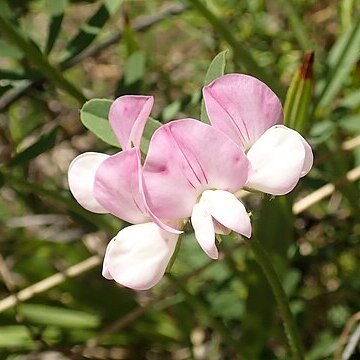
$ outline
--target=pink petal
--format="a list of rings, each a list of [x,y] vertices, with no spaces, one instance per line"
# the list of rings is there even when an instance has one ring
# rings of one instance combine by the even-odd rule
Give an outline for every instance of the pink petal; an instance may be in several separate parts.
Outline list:
[[[251,226],[250,219],[243,204],[235,197],[235,195],[229,192],[221,190],[207,190],[202,194],[201,201],[207,212],[220,223],[225,227],[249,238],[251,235]]]
[[[123,151],[109,157],[101,163],[96,173],[94,189],[96,199],[107,211],[124,220],[131,223],[142,223],[150,220],[146,210],[144,203],[143,195],[140,190],[139,183],[140,161],[139,149],[132,149],[127,151]]]
[[[247,154],[252,169],[250,172],[248,182],[245,186],[274,195],[282,195],[291,191],[296,185],[303,171],[304,167],[307,169],[310,156],[304,145],[302,137],[295,131],[284,126],[274,126],[265,132],[255,143],[250,149]]]
[[[218,259],[218,250],[215,243],[215,235],[212,217],[205,209],[201,202],[194,205],[191,217],[191,221],[195,234],[196,239],[201,247],[208,256],[213,259]]]
[[[94,188],[95,174],[98,168],[104,160],[106,160],[109,156],[105,154],[92,152],[87,152],[76,157],[71,163],[68,170],[68,181],[70,190],[75,198],[81,206],[90,211],[97,213],[109,213],[96,199],[94,193]]]
[[[154,213],[149,205],[149,199],[148,201],[149,196],[147,190],[144,186],[144,181],[142,171],[141,172],[139,179],[139,183],[140,193],[142,194],[144,207],[147,213],[151,218],[153,222],[159,226],[160,228],[173,234],[177,234],[178,235],[183,233],[183,231],[177,229],[182,227],[182,219],[161,219]]]
[[[265,84],[259,80],[251,76],[242,74],[228,74],[217,79],[203,88],[203,93],[206,109],[212,125],[216,128],[222,131],[234,140],[240,146],[246,150],[269,128],[274,125],[282,123],[283,119],[282,106],[276,94]]]
[[[109,244],[104,261],[104,265],[103,274],[113,279],[118,283],[129,288],[137,290],[146,290],[154,286],[160,281],[164,274],[167,266],[174,252],[178,238],[178,236],[167,232],[161,229],[155,223],[146,223],[144,224],[132,225],[121,230]]]
[[[171,122],[158,129],[153,135],[144,167],[144,181],[149,197],[149,203],[154,213],[161,218],[182,218],[190,216],[194,205],[203,190],[211,188],[218,188],[231,191],[235,191],[242,187],[247,179],[248,167],[248,161],[242,150],[227,136],[208,125],[192,119],[184,119]]]
[[[153,96],[144,96],[126,95],[118,98],[112,103],[109,113],[109,121],[114,132],[118,138],[121,145],[124,150],[130,149],[133,147],[140,148],[140,143],[144,128],[153,106],[154,100]]]

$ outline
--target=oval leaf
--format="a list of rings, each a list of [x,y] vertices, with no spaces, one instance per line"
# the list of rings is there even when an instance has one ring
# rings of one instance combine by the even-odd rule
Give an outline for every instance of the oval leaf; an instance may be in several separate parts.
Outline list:
[[[228,51],[229,50],[224,50],[215,56],[210,65],[207,71],[205,78],[204,85],[207,85],[217,78],[223,75],[224,75],[225,68],[226,62],[226,55]],[[206,123],[210,123],[210,121],[207,115],[205,107],[204,100],[202,100],[201,109],[200,120]]]
[[[120,147],[120,145],[109,123],[108,118],[109,111],[112,101],[107,99],[92,99],[84,104],[81,110],[80,114],[80,118],[85,127],[87,128],[103,141],[113,146]]]

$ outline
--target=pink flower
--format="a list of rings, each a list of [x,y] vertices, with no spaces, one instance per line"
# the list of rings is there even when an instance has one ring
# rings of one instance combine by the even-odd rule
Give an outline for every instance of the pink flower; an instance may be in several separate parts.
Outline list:
[[[227,233],[231,230],[250,238],[251,232],[250,219],[242,203],[232,194],[243,187],[247,180],[249,163],[243,151],[234,141],[224,134],[211,126],[192,119],[183,119],[168,123],[157,130],[151,140],[147,157],[144,166],[144,183],[151,209],[159,218],[178,219],[190,217],[195,233],[196,238],[204,251],[212,258],[218,258],[218,252],[215,242],[215,233]]]
[[[313,155],[310,146],[299,133],[282,125],[283,121],[283,113],[280,101],[270,88],[256,78],[241,74],[228,74],[217,79],[203,89],[203,94],[207,112],[213,127],[223,132],[239,145],[245,151],[250,164],[250,169],[246,187],[258,190],[275,195],[282,195],[291,191],[296,185],[299,179],[310,171],[313,163]]]
[[[161,279],[174,252],[180,231],[173,229],[190,216],[197,241],[208,256],[214,259],[219,258],[214,234],[226,234],[233,231],[247,237],[251,236],[250,219],[244,206],[233,194],[245,186],[276,195],[286,194],[295,187],[300,177],[304,176],[312,168],[313,158],[311,147],[297,132],[282,125],[283,116],[280,101],[268,87],[257,79],[246,75],[230,74],[219,78],[203,89],[205,104],[212,126],[193,119],[176,120],[160,127],[152,137],[145,163],[142,168],[139,146],[142,134],[153,104],[153,98],[145,96],[123,96],[114,101],[110,109],[109,120],[114,131],[123,147],[123,151],[111,156],[99,153],[85,153],[74,159],[69,168],[69,186],[74,196],[83,207],[96,213],[110,213],[128,222],[135,224],[120,231],[108,245],[104,259],[103,276],[131,288],[139,290],[151,288]]]
[[[124,150],[111,156],[102,153],[88,152],[80,155],[73,160],[68,171],[68,179],[70,190],[77,201],[87,210],[98,213],[110,213],[130,223],[137,224],[124,228],[112,239],[107,248],[104,261],[103,276],[130,288],[141,290],[147,289],[155,285],[162,277],[169,261],[175,249],[180,231],[176,231],[159,220],[152,212],[147,203],[143,189],[143,182],[140,149],[140,142],[145,125],[153,105],[153,97],[145,96],[124,96],[115,100],[110,108],[109,119],[112,128]]]

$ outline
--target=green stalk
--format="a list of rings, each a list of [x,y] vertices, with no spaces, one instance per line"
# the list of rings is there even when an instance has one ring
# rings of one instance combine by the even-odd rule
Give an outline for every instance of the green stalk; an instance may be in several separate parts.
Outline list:
[[[260,243],[260,242],[255,239],[251,239],[246,242],[251,248],[255,256],[255,259],[263,271],[270,285],[277,303],[283,323],[290,347],[293,355],[293,359],[298,360],[303,360],[304,358],[302,345],[298,329],[290,309],[288,300],[280,281],[268,255]]]
[[[33,183],[28,182],[22,177],[14,175],[3,167],[0,170],[0,175],[3,176],[3,180],[5,184],[12,188],[21,190],[24,193],[33,193],[50,199],[55,201],[56,203],[61,204],[71,210],[75,214],[90,223],[95,224],[102,228],[112,232],[118,231],[118,228],[115,229],[109,221],[105,218],[99,216],[95,214],[91,213],[84,209],[79,205],[70,197],[68,197],[60,191],[56,190],[48,189]]]
[[[214,330],[216,330],[221,336],[224,342],[230,347],[235,350],[237,354],[241,354],[241,350],[240,343],[234,340],[228,328],[212,314],[208,307],[197,297],[189,292],[183,282],[178,279],[173,275],[167,272],[167,278],[169,279],[173,286],[177,288],[183,295],[192,308],[197,312],[202,313],[210,323]]]
[[[302,133],[308,128],[310,116],[309,116],[314,84],[313,70],[314,52],[307,52],[304,57],[301,65],[297,70],[294,75],[287,93],[284,106],[284,124],[297,131]]]
[[[243,66],[248,72],[264,81],[266,83],[281,97],[285,96],[284,95],[284,89],[279,85],[279,81],[275,81],[271,75],[259,66],[252,56],[243,45],[240,44],[233,35],[224,22],[220,19],[200,0],[186,0],[191,3],[193,7],[197,9],[202,16],[206,18],[206,19],[232,48],[234,56],[234,62],[238,64]]]
[[[2,33],[11,43],[19,48],[26,56],[30,60],[34,66],[38,67],[45,77],[57,87],[62,89],[71,96],[81,103],[86,102],[86,97],[72,84],[62,75],[61,71],[50,64],[47,59],[35,45],[23,35],[19,29],[17,29],[0,11],[0,29]]]
[[[315,48],[311,41],[311,38],[308,33],[305,25],[306,23],[302,19],[299,14],[299,12],[296,6],[296,2],[293,0],[277,0],[277,1],[287,15],[294,35],[302,49],[305,51],[310,51],[308,50]]]

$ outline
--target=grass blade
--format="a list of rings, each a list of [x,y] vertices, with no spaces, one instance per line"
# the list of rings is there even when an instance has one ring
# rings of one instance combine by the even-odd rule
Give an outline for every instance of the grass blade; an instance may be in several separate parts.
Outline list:
[[[26,37],[26,35],[2,13],[0,13],[0,28],[3,34],[9,41],[20,49],[32,63],[35,66],[56,86],[60,88],[77,100],[82,103],[86,100],[85,96],[72,84],[68,81],[58,69],[52,66],[34,43]]]
[[[49,132],[49,133],[42,135],[38,141],[21,152],[11,159],[8,163],[8,167],[13,167],[23,165],[36,157],[41,154],[53,148],[56,142],[56,139],[59,128],[56,127]]]
[[[86,24],[82,26],[78,34],[71,40],[67,46],[65,53],[62,59],[61,64],[63,64],[78,54],[90,45],[95,39],[103,27],[107,22],[112,15],[118,10],[123,1],[121,0],[105,0],[93,16],[88,20]]]
[[[50,53],[53,47],[60,32],[65,10],[69,0],[59,0],[55,1],[51,0],[47,0],[45,4],[46,4],[47,9],[51,16],[51,20],[50,20],[47,40],[45,48],[45,53],[48,54]]]
[[[269,86],[281,97],[284,95],[284,89],[280,86],[279,81],[274,79],[269,73],[259,66],[253,57],[250,52],[248,52],[244,46],[238,42],[224,22],[219,18],[200,0],[188,0],[194,8],[198,10],[201,15],[206,18],[209,23],[213,26],[218,33],[232,48],[234,55],[234,62],[249,73],[265,82]]]
[[[328,61],[329,69],[327,79],[320,90],[320,94],[317,101],[317,109],[326,109],[339,92],[344,83],[347,79],[349,74],[359,57],[360,51],[360,17],[358,17],[357,22],[343,33],[333,46],[330,52]]]
[[[288,18],[295,37],[301,47],[304,51],[308,51],[314,48],[314,47],[310,40],[310,37],[305,26],[305,22],[301,18],[296,7],[296,3],[292,0],[277,0],[279,4],[283,10],[286,14]]]

